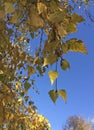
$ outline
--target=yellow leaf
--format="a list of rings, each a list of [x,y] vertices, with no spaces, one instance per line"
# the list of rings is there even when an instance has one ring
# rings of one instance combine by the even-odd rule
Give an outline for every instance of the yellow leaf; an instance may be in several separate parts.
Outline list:
[[[22,103],[22,99],[21,96],[18,100],[19,103]]]
[[[84,21],[84,18],[76,13],[74,13],[71,17],[71,22],[75,24],[79,23]]]
[[[35,73],[35,69],[31,66],[28,66],[28,76],[29,76],[34,73]]]
[[[47,7],[44,3],[40,2],[38,2],[37,5],[38,12],[39,14],[44,13],[48,12],[47,11]]]
[[[27,22],[33,27],[38,28],[45,26],[44,25],[43,19],[38,15],[36,13],[32,13],[31,11],[30,17]]]
[[[12,23],[17,23],[18,21],[18,14],[16,12],[12,17],[10,21]]]
[[[57,24],[56,29],[57,27],[57,31],[60,37],[63,38],[67,35],[67,33],[63,26],[59,24]]]
[[[53,23],[59,23],[63,21],[63,18],[65,14],[63,14],[65,13],[61,11],[57,11],[53,13],[52,13],[48,16],[48,20]]]
[[[47,55],[44,59],[44,63],[43,66],[45,66],[49,64],[51,65],[57,61],[57,55],[53,54],[52,54],[48,56]]]
[[[81,40],[77,40],[76,38],[73,38],[71,39],[67,41],[66,41],[65,45],[67,46],[69,51],[75,52],[79,52],[87,54],[88,53],[84,44]]]
[[[52,85],[58,76],[59,75],[57,71],[51,70],[53,71],[49,71],[48,74],[51,82],[51,86]]]
[[[1,9],[0,12],[0,19],[4,18],[4,13]]]
[[[0,70],[0,74],[3,74],[3,72],[4,71]]]
[[[59,90],[58,93],[64,100],[66,103],[66,91],[64,90]]]
[[[64,71],[65,70],[68,68],[70,68],[70,65],[68,61],[64,59],[61,61],[61,67]]]
[[[13,4],[9,2],[5,2],[5,12],[8,13],[13,13],[15,10]]]
[[[17,90],[20,86],[21,88],[22,83],[21,85],[21,82],[17,81],[19,82],[16,82],[15,86]]]

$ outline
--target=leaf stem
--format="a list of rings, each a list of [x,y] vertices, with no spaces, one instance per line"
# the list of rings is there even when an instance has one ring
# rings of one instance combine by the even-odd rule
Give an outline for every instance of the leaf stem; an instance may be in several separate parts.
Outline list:
[[[58,90],[57,89],[57,85],[58,83],[56,78],[56,84],[55,85],[56,89],[56,93]],[[56,72],[57,70],[57,61],[56,63]]]

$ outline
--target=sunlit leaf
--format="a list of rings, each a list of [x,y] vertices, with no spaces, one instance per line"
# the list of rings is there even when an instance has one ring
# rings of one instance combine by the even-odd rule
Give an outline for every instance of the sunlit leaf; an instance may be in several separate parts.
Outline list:
[[[65,70],[68,68],[70,68],[70,65],[68,61],[64,59],[61,61],[61,67],[64,71]]]
[[[51,82],[51,86],[52,85],[58,76],[59,75],[57,71],[51,70],[53,71],[49,71],[48,74]]]
[[[44,3],[40,2],[38,2],[37,5],[38,12],[39,14],[44,13],[48,12],[47,11],[47,7]]]
[[[16,82],[15,86],[16,88],[17,89],[21,87],[22,86],[21,82],[17,81],[19,82]]]
[[[66,91],[64,90],[59,90],[58,93],[58,95],[62,97],[65,102],[66,102]]]
[[[62,38],[64,38],[67,34],[66,29],[61,25],[60,27],[59,23],[56,27],[57,27],[58,35]]]
[[[71,39],[67,41],[66,40],[65,46],[67,46],[68,50],[74,52],[79,52],[87,54],[88,53],[84,44],[83,41],[79,40],[75,39],[77,38],[73,38]]]
[[[58,97],[58,93],[54,90],[50,90],[49,93],[49,95],[52,101],[55,103]]]
[[[0,72],[0,74],[3,74],[4,73],[1,69]]]
[[[49,55],[44,58],[44,62],[43,66],[45,66],[49,64],[51,65],[57,61],[57,55],[53,54],[52,54],[50,55]]]
[[[22,103],[22,98],[21,96],[18,100],[19,103]]]
[[[5,9],[6,13],[12,13],[16,10],[15,9],[13,5],[13,3],[7,2],[5,2]]]

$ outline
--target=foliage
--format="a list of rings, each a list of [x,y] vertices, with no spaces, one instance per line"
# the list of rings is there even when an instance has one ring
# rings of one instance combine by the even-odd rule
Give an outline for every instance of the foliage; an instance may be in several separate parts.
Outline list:
[[[32,1],[26,0],[21,1],[19,0],[0,0],[0,100],[2,101],[0,105],[0,112],[2,116],[0,118],[1,128],[6,127],[11,130],[13,126],[13,129],[19,129],[24,126],[25,127],[21,129],[37,129],[32,126],[33,119],[31,122],[31,116],[33,112],[33,108],[32,102],[27,93],[29,88],[35,89],[34,86],[35,81],[32,75],[43,76],[47,70],[52,85],[57,80],[59,73],[57,69],[57,63],[60,63],[61,69],[65,71],[66,69],[70,68],[70,64],[67,60],[62,57],[70,51],[73,52],[79,52],[87,54],[87,51],[84,44],[81,40],[74,38],[67,40],[66,37],[68,34],[73,33],[77,31],[77,24],[84,21],[83,17],[77,14],[72,12],[73,8],[68,5],[68,1],[52,0],[46,0],[42,1],[38,0],[30,0]],[[66,102],[66,91],[62,89],[63,90],[58,90],[56,84],[56,89],[48,92],[53,102],[55,102],[59,94]],[[37,37],[40,39],[38,46],[37,44],[34,48],[31,41]],[[56,64],[56,69],[48,71],[48,69],[52,64]],[[34,112],[33,118],[38,122],[40,117]],[[28,106],[25,106],[25,102],[27,102]],[[42,117],[42,125],[44,119]],[[11,126],[11,122],[15,123]],[[38,126],[40,130],[40,128],[44,126]],[[37,93],[39,91],[35,90]],[[33,49],[33,54],[32,52]]]
[[[2,76],[5,75],[7,79],[3,80],[1,77],[3,83],[6,82],[6,83],[11,82],[15,79],[16,80],[18,80],[14,82],[20,82],[21,86],[24,86],[24,94],[30,88],[31,84],[33,85],[35,80],[31,78],[33,74],[42,75],[44,74],[49,66],[55,64],[60,63],[61,69],[65,70],[70,67],[70,65],[66,59],[63,59],[63,55],[67,53],[68,51],[77,52],[81,52],[87,54],[87,51],[82,41],[75,38],[64,41],[63,39],[65,39],[68,34],[72,33],[77,31],[76,24],[84,21],[84,19],[76,13],[72,13],[72,10],[69,10],[69,7],[67,1],[59,2],[58,0],[46,1],[32,1],[28,3],[28,1],[27,0],[21,1],[14,0],[12,1],[2,1],[0,7],[0,19],[1,17],[0,24],[1,44],[0,48],[1,62],[0,70],[2,74]],[[34,49],[33,54],[29,52],[30,44],[30,38],[33,39],[36,37],[40,37],[40,42],[38,46],[37,50],[33,48]],[[48,72],[51,83],[52,85],[56,79],[57,81],[57,78],[59,73],[56,69]],[[43,42],[44,34],[48,35],[47,36],[47,39]],[[23,71],[29,73],[23,76]],[[22,83],[22,80],[24,80],[24,83]]]
[[[5,130],[43,130],[45,129],[50,130],[50,125],[48,121],[44,116],[37,114],[35,110],[36,110],[34,105],[33,104],[32,100],[27,96],[21,97],[20,95],[15,89],[11,88],[12,89],[8,88],[4,83],[3,85],[0,81],[0,129]]]
[[[66,122],[65,126],[64,126],[63,130],[72,130],[70,129],[75,130],[91,130],[91,124],[85,121],[85,120],[78,116],[73,116],[69,117],[69,118]]]

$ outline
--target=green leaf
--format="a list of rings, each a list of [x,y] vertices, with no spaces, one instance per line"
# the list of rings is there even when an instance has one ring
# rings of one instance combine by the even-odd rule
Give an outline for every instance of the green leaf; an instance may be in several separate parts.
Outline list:
[[[16,10],[15,9],[12,3],[8,2],[5,2],[5,12],[8,13],[12,13]]]
[[[48,74],[51,82],[51,86],[52,85],[58,76],[59,75],[57,71],[51,70],[53,71],[49,71]]]
[[[45,66],[49,64],[51,65],[56,62],[58,58],[57,59],[57,55],[53,54],[52,54],[48,56],[47,55],[44,59],[44,63],[43,66]]]
[[[70,65],[68,61],[64,59],[61,61],[61,67],[64,71],[65,70],[68,68],[70,68]]]
[[[58,97],[58,93],[54,90],[50,90],[49,93],[49,95],[52,101],[55,103]]]
[[[65,102],[66,102],[66,91],[64,90],[59,90],[58,93],[58,95],[62,97]]]

